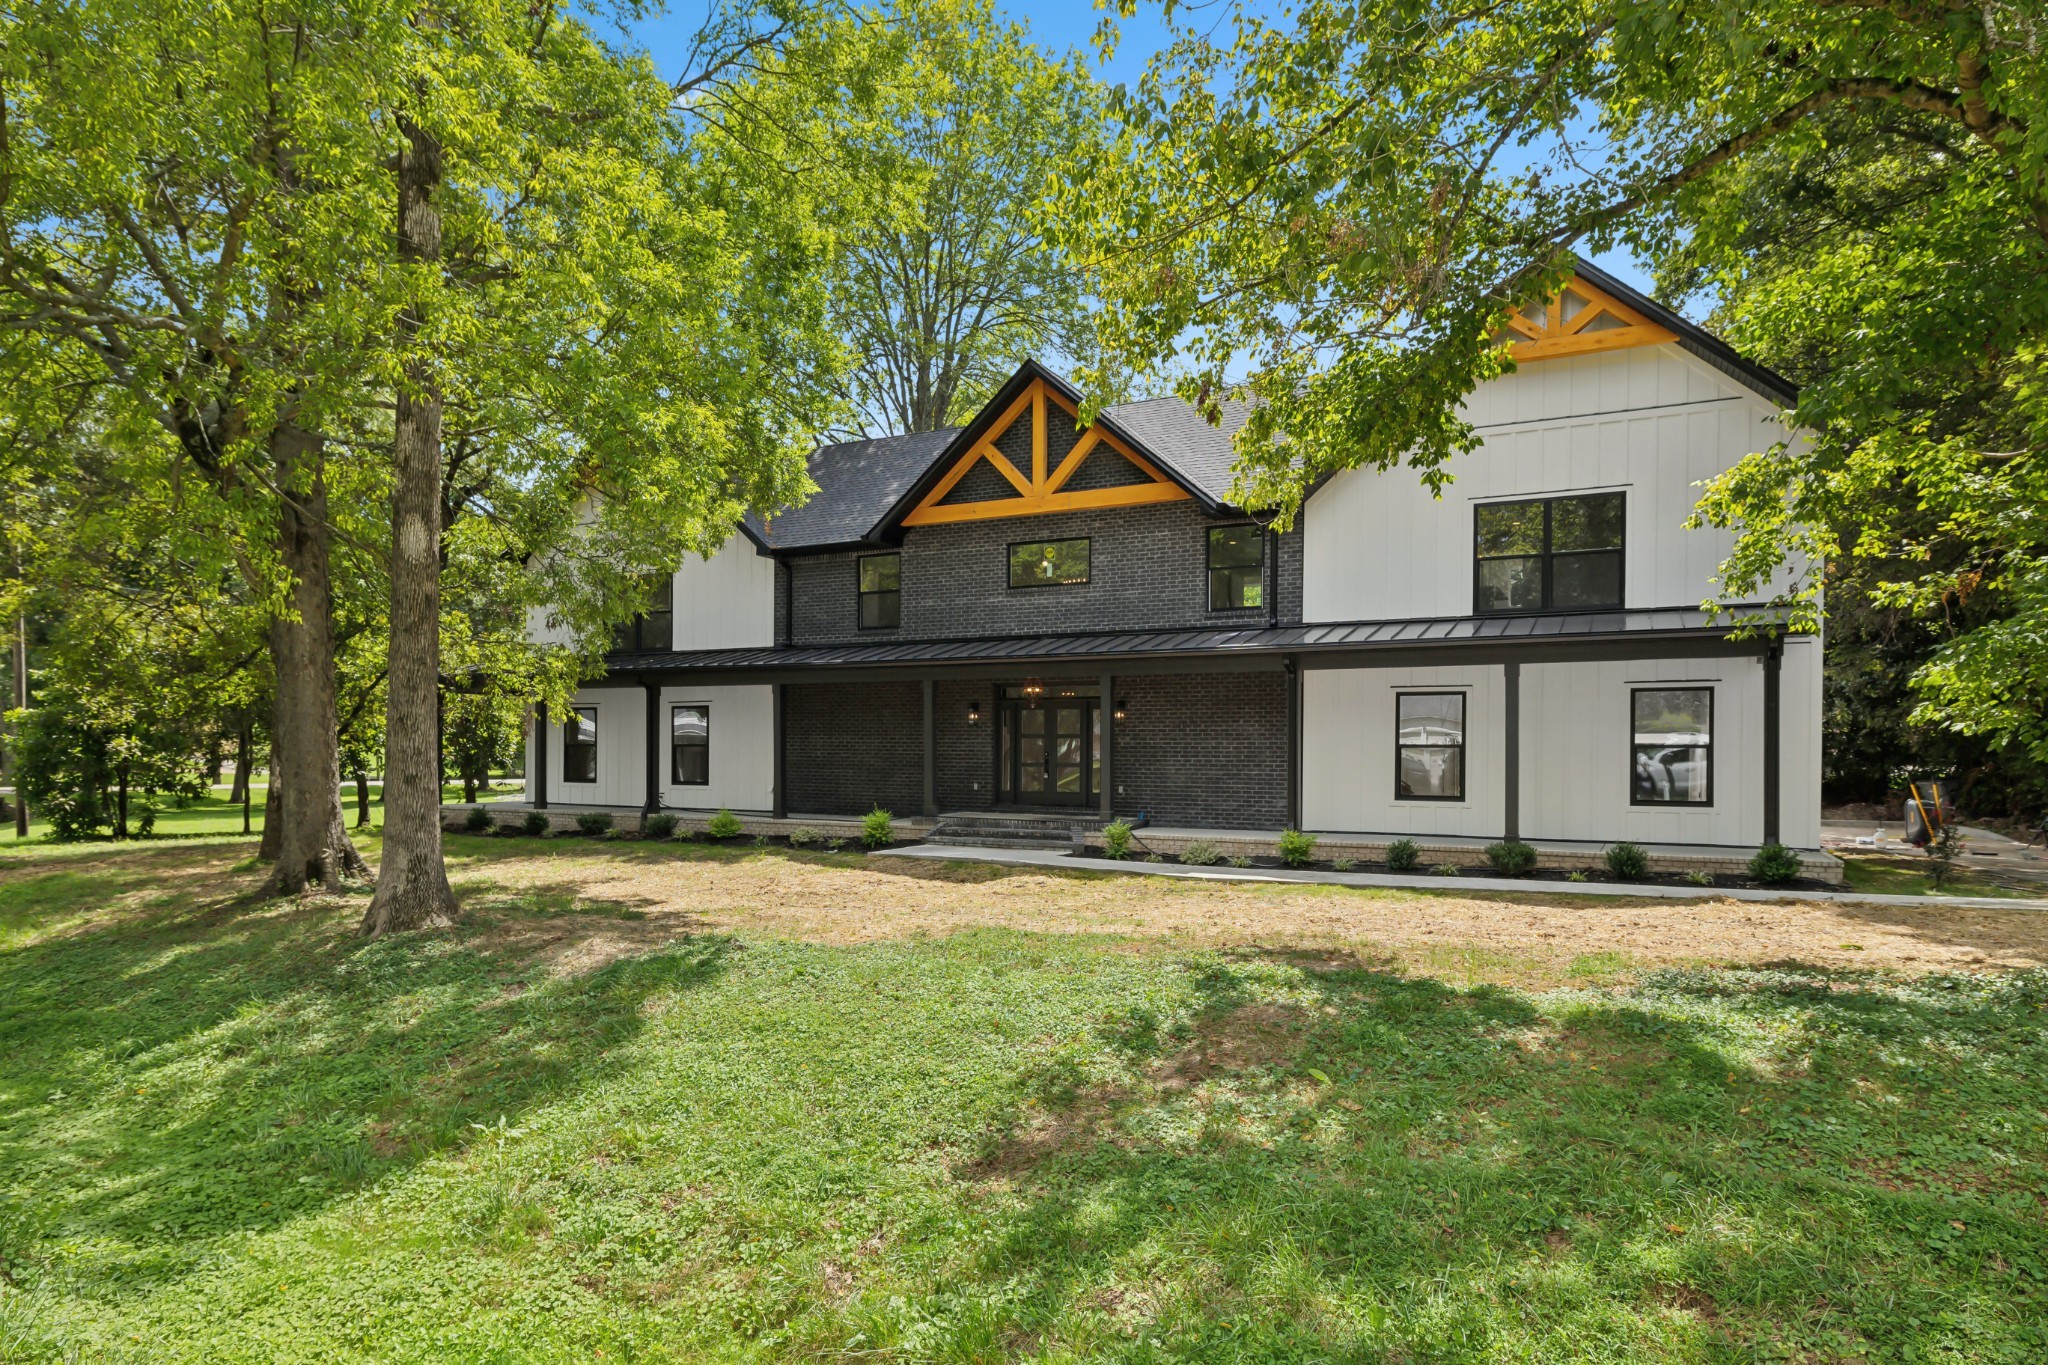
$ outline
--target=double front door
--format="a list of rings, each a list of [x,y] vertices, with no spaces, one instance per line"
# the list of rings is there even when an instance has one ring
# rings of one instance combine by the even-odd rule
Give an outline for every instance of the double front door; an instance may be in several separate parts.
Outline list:
[[[1099,795],[1101,743],[1099,698],[1087,696],[1020,696],[1004,698],[998,736],[998,793],[1003,803],[1022,805],[1091,805]]]

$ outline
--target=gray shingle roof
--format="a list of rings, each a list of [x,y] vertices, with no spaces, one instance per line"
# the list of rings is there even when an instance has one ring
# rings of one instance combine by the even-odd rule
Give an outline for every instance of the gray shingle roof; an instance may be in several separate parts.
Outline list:
[[[1250,404],[1235,400],[1224,402],[1220,426],[1211,426],[1192,405],[1175,395],[1103,408],[1103,416],[1219,503],[1227,503],[1234,459],[1233,438],[1250,414]]]
[[[943,453],[959,430],[953,429],[848,442],[818,448],[809,458],[808,469],[820,490],[806,502],[767,519],[748,517],[749,530],[772,549],[821,548],[860,542],[903,493]]]

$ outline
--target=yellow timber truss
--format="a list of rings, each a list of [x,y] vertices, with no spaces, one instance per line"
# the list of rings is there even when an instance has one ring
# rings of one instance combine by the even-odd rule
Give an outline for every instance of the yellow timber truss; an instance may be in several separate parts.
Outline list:
[[[1025,516],[1057,511],[1125,507],[1190,499],[1190,494],[1100,425],[1090,426],[1056,467],[1048,467],[1047,404],[1055,404],[1078,422],[1077,408],[1041,379],[1034,379],[989,427],[973,448],[961,456],[933,488],[902,521],[903,526],[920,526]],[[1064,485],[1099,447],[1109,448],[1146,476],[1147,482],[1104,488],[1065,490]],[[986,462],[1017,491],[1014,497],[948,504],[942,501],[979,462]],[[994,441],[1028,413],[1031,424],[1031,467],[1027,475],[997,449]]]
[[[1573,281],[1543,306],[1508,315],[1507,332],[1509,354],[1519,363],[1675,341],[1676,334],[1623,303],[1581,281]]]

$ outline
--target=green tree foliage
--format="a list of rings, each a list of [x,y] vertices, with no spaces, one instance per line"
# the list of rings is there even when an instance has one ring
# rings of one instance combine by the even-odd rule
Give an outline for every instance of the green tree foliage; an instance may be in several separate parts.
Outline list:
[[[1110,351],[1136,363],[1189,362],[1185,392],[1214,411],[1241,365],[1258,404],[1239,439],[1238,499],[1292,516],[1314,481],[1338,468],[1412,466],[1435,488],[1476,439],[1457,402],[1505,363],[1495,341],[1502,316],[1555,290],[1575,249],[1628,245],[1728,294],[1722,322],[1743,342],[1806,379],[1794,418],[1806,437],[1760,452],[1709,490],[1701,517],[1741,531],[1718,590],[1730,603],[1780,591],[1789,563],[1792,603],[1811,620],[1827,563],[1849,546],[1909,565],[1878,597],[1923,613],[1987,592],[2000,606],[1952,636],[1919,672],[1923,718],[2048,755],[2048,571],[2041,552],[2041,440],[2048,427],[2048,27],[2034,6],[1633,0],[1593,5],[1523,0],[1487,7],[1313,0],[1274,22],[1237,5],[1223,23],[1205,11],[1115,106],[1124,129],[1083,178],[1068,239],[1100,268]]]
[[[906,0],[890,17],[905,44],[912,77],[893,83],[883,106],[846,136],[846,154],[860,159],[870,180],[894,200],[887,216],[851,231],[834,277],[833,316],[851,351],[851,389],[859,425],[869,431],[908,432],[944,429],[985,402],[1025,357],[1090,354],[1093,333],[1077,269],[1042,235],[1040,206],[1049,183],[1064,181],[1099,130],[1103,95],[1077,58],[1054,59],[1033,45],[1024,26],[1002,20],[987,0]]]

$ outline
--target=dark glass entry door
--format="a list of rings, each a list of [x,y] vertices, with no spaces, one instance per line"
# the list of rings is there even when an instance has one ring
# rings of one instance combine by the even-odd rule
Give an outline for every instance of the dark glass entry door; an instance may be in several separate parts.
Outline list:
[[[1099,791],[1099,703],[1095,697],[1053,697],[1004,699],[998,746],[999,796],[1005,803],[1027,805],[1088,805],[1094,801]]]

